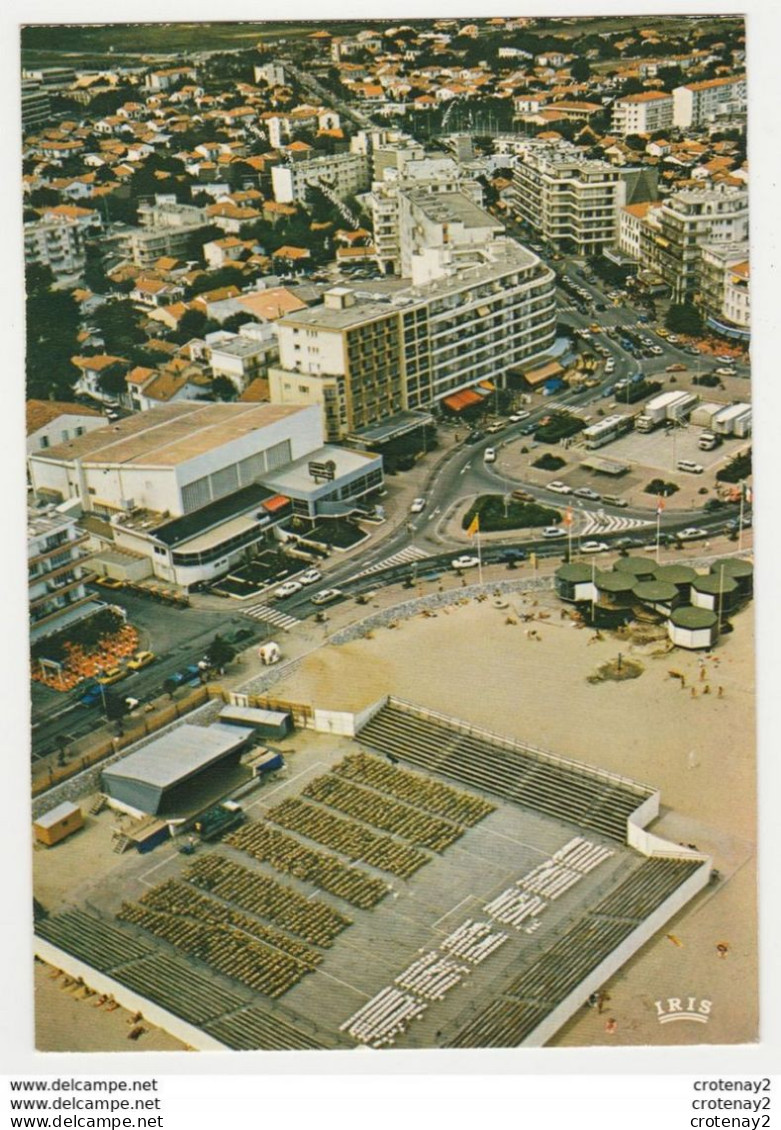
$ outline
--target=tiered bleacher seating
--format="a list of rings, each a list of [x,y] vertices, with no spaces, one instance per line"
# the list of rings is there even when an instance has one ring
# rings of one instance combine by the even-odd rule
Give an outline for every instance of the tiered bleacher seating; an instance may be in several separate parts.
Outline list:
[[[190,963],[182,958],[159,954],[137,961],[114,974],[115,978],[143,996],[157,1003],[188,1022],[200,1027],[209,1021],[228,1013],[233,1013],[248,1003],[247,998],[225,989],[215,981],[213,976],[197,972]]]
[[[338,816],[321,807],[292,796],[265,813],[267,819],[336,851],[352,860],[359,860],[404,879],[408,878],[417,870],[428,862],[428,857],[420,850],[374,832],[353,820]]]
[[[400,768],[367,753],[358,753],[347,757],[334,768],[333,772],[358,783],[369,786],[396,799],[457,824],[467,827],[473,826],[494,810],[495,806],[484,798],[456,789],[421,774]]]
[[[133,937],[126,931],[81,910],[73,910],[37,921],[35,925],[36,934],[101,971],[108,971],[155,952],[153,947]]]
[[[475,787],[562,820],[592,829],[611,839],[625,841],[627,818],[651,792],[628,782],[624,783],[514,744],[497,740],[490,734],[465,728],[458,723],[391,699],[360,732],[360,740],[380,752],[406,761],[428,771],[448,776],[468,786]]]
[[[214,852],[196,859],[187,870],[186,877],[190,883],[254,914],[259,915],[294,933],[306,941],[319,946],[330,947],[339,933],[351,924],[351,919],[321,902],[309,898],[263,874],[248,869]]]
[[[278,1013],[271,1013],[259,1007],[251,1007],[209,1023],[204,1026],[206,1032],[233,1050],[299,1050],[318,1049],[325,1046],[315,1039],[281,1018]]]
[[[402,839],[440,853],[463,834],[463,828],[440,817],[430,815],[372,790],[355,784],[330,773],[317,778],[308,785],[303,794],[311,799],[385,831],[391,832]]]
[[[225,843],[261,861],[268,862],[275,870],[312,883],[360,908],[367,909],[376,905],[389,894],[390,887],[381,880],[339,860],[331,854],[306,847],[293,837],[259,822],[249,822],[226,838]]]
[[[451,1047],[517,1047],[537,1025],[540,1019],[564,1000],[590,972],[594,969],[684,882],[703,863],[697,860],[656,859],[650,858],[629,875],[614,891],[593,908],[583,913],[538,960],[510,983],[499,998],[492,1001],[447,1044]]]

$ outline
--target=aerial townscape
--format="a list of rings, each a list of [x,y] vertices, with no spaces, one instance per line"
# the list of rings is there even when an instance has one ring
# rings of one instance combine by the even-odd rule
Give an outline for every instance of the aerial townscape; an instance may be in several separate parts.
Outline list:
[[[41,1051],[328,1051],[743,1044],[757,1040],[756,790],[747,90],[742,16],[616,15],[257,23],[28,25],[21,29],[22,176],[26,311],[27,530],[31,717],[31,833],[36,1047]]]

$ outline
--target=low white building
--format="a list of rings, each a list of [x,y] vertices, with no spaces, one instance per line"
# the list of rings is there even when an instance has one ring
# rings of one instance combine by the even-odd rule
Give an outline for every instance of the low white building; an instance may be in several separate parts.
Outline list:
[[[326,155],[272,167],[272,186],[275,200],[279,203],[304,203],[308,187],[319,187],[328,195],[341,199],[365,191],[369,186],[369,162],[367,157],[358,153],[340,153],[332,156]]]

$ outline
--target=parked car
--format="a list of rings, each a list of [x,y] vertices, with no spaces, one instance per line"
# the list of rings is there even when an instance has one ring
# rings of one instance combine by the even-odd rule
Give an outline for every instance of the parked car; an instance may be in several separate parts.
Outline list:
[[[489,447],[484,450],[483,457],[484,463],[492,463],[496,462],[497,456],[496,448]]]
[[[544,527],[542,531],[542,536],[545,538],[558,538],[566,535],[566,531],[559,527],[551,526],[549,527]]]
[[[468,434],[464,439],[464,443],[468,445],[473,445],[478,443],[484,439],[485,437],[484,433],[478,430],[475,430]]]
[[[733,367],[729,366],[721,366],[714,371],[717,376],[723,376],[730,377],[736,375],[736,371]]]
[[[555,480],[546,485],[546,489],[547,489],[556,493],[565,494],[571,494],[573,489],[561,481]]]
[[[667,366],[665,370],[667,372],[681,372],[686,371],[687,367],[685,364],[679,363],[674,363]]]
[[[301,585],[307,585],[315,583],[322,579],[322,574],[317,568],[312,568],[303,573],[298,579]]]
[[[324,605],[332,602],[338,599],[344,595],[341,590],[334,588],[326,588],[315,593],[310,599],[312,604],[319,605]]]
[[[704,472],[704,467],[700,464],[690,460],[683,459],[677,461],[677,469],[688,473],[701,474]]]
[[[502,560],[506,563],[525,561],[527,557],[526,551],[518,548],[511,547],[504,550],[502,554]]]
[[[528,492],[520,489],[516,489],[511,492],[511,496],[512,500],[523,503],[528,502],[534,502],[534,496]]]
[[[119,579],[107,576],[95,576],[95,583],[103,587],[111,589],[121,589],[124,585],[124,581]]]
[[[277,589],[275,591],[274,595],[276,599],[283,599],[293,595],[301,590],[302,586],[300,582],[292,580],[284,583]]]
[[[128,671],[118,665],[103,670],[100,675],[96,676],[96,682],[102,686],[109,686],[118,682],[127,677]]]
[[[153,652],[147,650],[145,651],[139,651],[127,662],[127,669],[134,671],[141,670],[149,665],[157,658]]]
[[[707,537],[709,536],[708,531],[702,528],[694,527],[689,527],[677,533],[678,540],[683,541],[693,540]]]
[[[452,560],[451,567],[458,570],[462,569],[466,569],[478,566],[480,562],[478,557],[469,555],[462,555]]]
[[[607,495],[602,494],[602,502],[615,507],[623,508],[629,506],[626,500],[617,496]]]
[[[609,549],[608,543],[592,540],[581,543],[580,550],[583,553],[595,553],[605,551]]]
[[[196,681],[200,682],[201,670],[198,664],[191,664],[169,676],[170,681],[176,686],[180,686],[184,684],[191,683]]]
[[[578,497],[590,500],[597,501],[601,498],[600,494],[588,486],[574,489],[573,494]]]
[[[91,707],[101,700],[103,692],[101,686],[97,683],[91,683],[81,694],[78,700],[79,704],[87,707]]]
[[[526,410],[521,410],[514,413],[509,417],[509,421],[513,423],[521,422],[529,417],[531,413]]]
[[[410,512],[414,514],[422,512],[426,505],[426,499],[422,497],[419,497],[414,499],[410,507]]]

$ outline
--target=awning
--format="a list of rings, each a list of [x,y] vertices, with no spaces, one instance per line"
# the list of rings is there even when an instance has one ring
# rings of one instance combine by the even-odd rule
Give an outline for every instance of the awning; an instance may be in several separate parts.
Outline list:
[[[443,399],[442,403],[450,410],[456,412],[460,412],[483,401],[483,397],[478,393],[472,389],[464,389]]]
[[[268,511],[273,513],[281,509],[290,504],[290,499],[286,496],[279,494],[270,498],[263,502],[263,508]]]
[[[523,371],[523,376],[527,384],[535,386],[543,383],[547,380],[560,376],[564,371],[563,367],[556,361],[552,361],[536,369]]]

